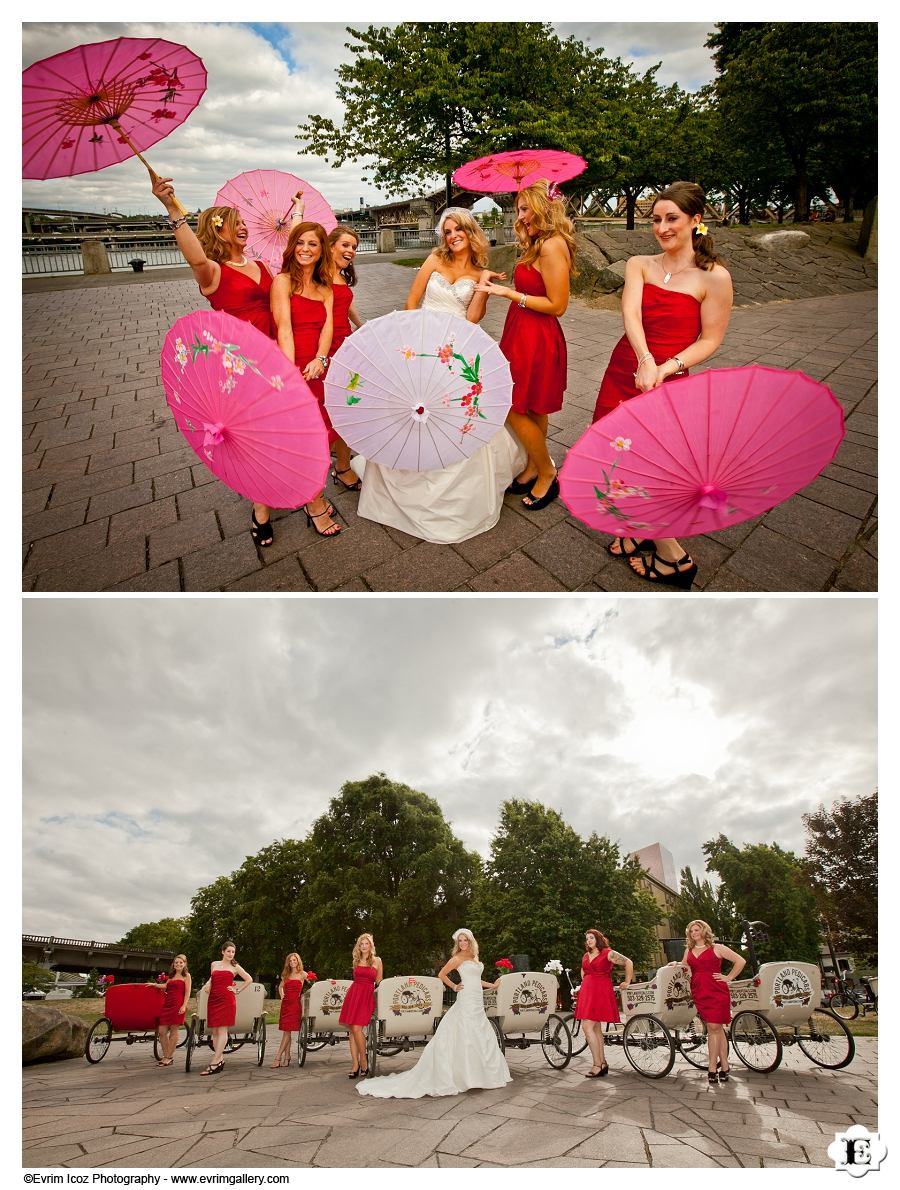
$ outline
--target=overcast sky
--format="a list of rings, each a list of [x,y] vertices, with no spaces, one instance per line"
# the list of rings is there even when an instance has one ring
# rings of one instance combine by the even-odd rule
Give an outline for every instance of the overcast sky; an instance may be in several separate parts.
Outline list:
[[[287,599],[27,599],[24,604],[24,931],[112,941],[139,922],[186,914],[193,893],[278,838],[302,838],[344,783],[380,771],[434,797],[464,844],[487,855],[503,799],[530,797],[558,810],[580,832],[606,834],[628,851],[662,840],[680,867],[703,872],[702,842],[723,832],[737,844],[765,841],[803,852],[802,813],[840,797],[868,795],[876,785],[876,601],[850,598],[638,598],[440,599],[332,598]]]
[[[185,44],[202,58],[208,71],[208,91],[188,119],[146,154],[158,173],[174,177],[178,194],[188,208],[210,205],[223,182],[245,170],[268,168],[293,172],[320,190],[335,208],[385,200],[386,196],[361,179],[365,172],[362,163],[348,163],[337,171],[321,159],[297,156],[296,127],[314,112],[342,123],[342,107],[335,96],[337,65],[352,58],[345,48],[347,23],[364,29],[374,18],[349,11],[361,5],[350,5],[341,23],[132,23],[81,22],[24,23],[22,67],[80,44],[120,37],[158,37]],[[714,24],[710,22],[559,23],[555,26],[562,37],[573,35],[643,71],[660,61],[659,81],[693,90],[710,81],[715,71],[704,43]],[[135,159],[96,172],[68,178],[24,182],[23,206],[138,213],[156,209],[145,168]],[[526,5],[515,6],[515,16],[535,18]],[[381,15],[398,5],[383,4],[374,9]],[[227,15],[228,4],[205,10]],[[458,20],[471,6],[448,13]],[[420,6],[403,17],[424,15]],[[108,7],[98,0],[92,11]]]

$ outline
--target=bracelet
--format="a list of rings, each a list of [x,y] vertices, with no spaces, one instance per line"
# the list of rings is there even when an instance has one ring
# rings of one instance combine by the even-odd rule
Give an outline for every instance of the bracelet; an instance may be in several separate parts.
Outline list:
[[[676,356],[671,356],[664,362],[674,362],[678,366],[674,375],[680,375],[684,374],[688,371],[680,358]]]
[[[527,308],[526,304],[527,302],[527,295],[523,294],[521,298],[517,303],[520,308]]]
[[[647,351],[638,359],[637,364],[637,369],[639,370],[643,363],[647,360],[653,358],[652,353]]]
[[[182,226],[188,223],[188,218],[186,215],[173,220],[167,219],[167,225],[173,232],[178,230]]]
[[[330,357],[326,356],[317,356],[316,358],[321,362],[324,368],[328,367],[330,361]]]

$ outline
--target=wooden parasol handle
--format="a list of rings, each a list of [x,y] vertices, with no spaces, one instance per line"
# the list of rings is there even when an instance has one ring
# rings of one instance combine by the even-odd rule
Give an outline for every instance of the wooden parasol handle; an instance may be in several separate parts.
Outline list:
[[[111,125],[120,135],[132,150],[135,155],[147,169],[151,177],[151,181],[155,183],[159,176],[150,164],[133,143],[121,127],[118,121],[110,121]],[[188,211],[173,194],[174,203],[178,211],[179,216],[186,216]]]

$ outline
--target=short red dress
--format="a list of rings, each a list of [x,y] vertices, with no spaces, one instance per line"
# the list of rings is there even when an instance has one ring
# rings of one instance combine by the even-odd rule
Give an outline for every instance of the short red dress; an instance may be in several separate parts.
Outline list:
[[[567,382],[567,348],[561,325],[555,316],[529,309],[511,301],[499,346],[510,366],[513,381],[512,410],[518,413],[550,414],[561,409]],[[519,263],[515,268],[514,288],[525,295],[547,297],[542,275],[533,265]]]
[[[215,293],[204,295],[213,309],[225,312],[250,323],[269,337],[275,338],[275,328],[270,309],[270,295],[272,276],[262,262],[257,262],[260,272],[259,284],[242,272],[222,263],[220,281]]]
[[[282,1031],[295,1031],[299,1029],[302,1015],[301,995],[305,980],[296,978],[289,978],[282,981],[283,994],[280,1011],[278,1028]]]
[[[180,1025],[184,1023],[185,1016],[181,1010],[184,1003],[185,980],[179,977],[171,977],[165,985],[165,998],[159,1018],[160,1025]]]
[[[290,298],[291,323],[294,341],[295,363],[301,372],[306,365],[317,356],[321,332],[326,319],[326,311],[324,302],[293,293]],[[332,426],[324,405],[324,385],[321,377],[306,382],[319,404],[321,413],[327,430],[329,444],[333,443],[338,437]]]
[[[648,349],[658,365],[684,350],[698,339],[701,331],[701,303],[691,295],[645,282],[642,290],[641,317]],[[623,401],[640,394],[634,383],[634,374],[637,369],[637,357],[627,338],[624,334],[614,348],[601,384],[592,420],[596,421]]]
[[[353,968],[353,981],[345,997],[339,1018],[339,1023],[347,1025],[362,1026],[368,1025],[375,1008],[374,990],[377,975],[375,966],[358,966]]]
[[[582,983],[577,996],[575,1019],[618,1023],[620,1018],[611,976],[613,966],[608,956],[611,948],[605,947],[591,960],[586,952],[582,960]]]
[[[207,1014],[207,1024],[208,1028],[229,1027],[234,1024],[236,1016],[236,995],[230,989],[235,977],[231,971],[218,969],[213,971],[211,975],[211,985],[208,997]]]
[[[334,284],[333,289],[333,321],[334,329],[331,347],[329,355],[333,356],[345,340],[352,332],[352,328],[349,318],[349,310],[353,300],[353,292],[350,286],[346,284],[342,285]]]
[[[708,1023],[728,1024],[731,1020],[730,991],[728,982],[716,981],[713,977],[714,973],[721,973],[722,962],[715,952],[714,947],[709,946],[697,956],[689,950],[687,956],[687,962],[691,969],[691,994],[701,1020]]]

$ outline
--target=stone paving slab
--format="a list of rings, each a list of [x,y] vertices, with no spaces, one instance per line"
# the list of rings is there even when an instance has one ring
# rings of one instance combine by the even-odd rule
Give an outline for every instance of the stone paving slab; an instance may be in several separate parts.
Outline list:
[[[173,424],[159,380],[159,352],[165,332],[178,317],[204,305],[186,269],[169,269],[131,281],[118,275],[106,285],[79,278],[26,282],[23,309],[23,590],[28,591],[604,591],[648,593],[649,586],[604,551],[608,539],[568,516],[560,500],[535,515],[527,512],[518,497],[508,496],[497,527],[459,546],[434,546],[356,516],[357,495],[327,487],[346,529],[337,540],[319,539],[300,511],[275,513],[275,546],[259,550],[250,539],[248,505],[213,478],[185,445]],[[832,465],[802,493],[747,525],[690,541],[700,569],[696,587],[710,591],[875,591],[878,553],[869,546],[877,530],[876,293],[870,290],[740,307],[734,311],[726,340],[709,366],[720,368],[755,362],[802,370],[830,385],[845,411],[848,433]],[[562,322],[569,346],[569,383],[564,408],[550,419],[550,448],[557,465],[589,423],[603,370],[621,331],[621,315],[574,298]],[[381,259],[361,261],[355,302],[369,319],[403,306],[413,270]],[[498,339],[507,304],[491,302],[482,326]]]
[[[506,1051],[514,1081],[504,1088],[452,1097],[397,1101],[360,1098],[346,1076],[350,1058],[343,1045],[310,1055],[305,1066],[274,1071],[257,1065],[250,1052],[229,1055],[224,1072],[212,1079],[184,1071],[182,1050],[172,1068],[158,1069],[145,1049],[114,1043],[102,1064],[90,1066],[80,1059],[30,1066],[23,1070],[23,1168],[204,1168],[221,1169],[391,1167],[598,1168],[830,1168],[827,1145],[852,1122],[877,1129],[877,1040],[858,1039],[855,1061],[842,1072],[816,1068],[800,1052],[787,1048],[781,1068],[766,1075],[748,1072],[735,1060],[731,1083],[710,1088],[705,1075],[679,1058],[668,1077],[648,1081],[632,1071],[620,1049],[609,1046],[610,1078],[585,1081],[589,1058],[577,1056],[563,1072],[548,1067],[539,1048]],[[417,1054],[381,1060],[382,1074],[409,1068]]]

